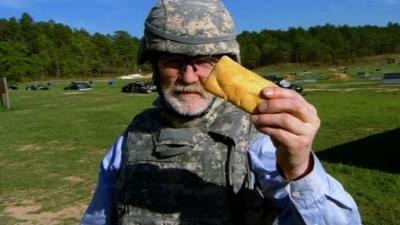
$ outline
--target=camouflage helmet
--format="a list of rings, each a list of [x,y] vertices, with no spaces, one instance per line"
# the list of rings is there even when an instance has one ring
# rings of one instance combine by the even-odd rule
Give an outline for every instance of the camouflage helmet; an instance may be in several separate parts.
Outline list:
[[[236,36],[235,25],[231,16],[223,4],[220,0],[159,0],[150,12],[145,22],[144,36],[141,41],[138,53],[138,64],[142,64],[149,59],[151,52],[163,52],[179,54],[183,54],[191,56],[200,55],[209,55],[228,54],[233,56],[239,62],[239,43],[235,40]]]

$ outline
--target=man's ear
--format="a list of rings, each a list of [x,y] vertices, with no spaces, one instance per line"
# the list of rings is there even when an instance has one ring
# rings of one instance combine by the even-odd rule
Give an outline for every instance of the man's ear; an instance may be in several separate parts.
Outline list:
[[[158,62],[156,60],[152,60],[151,62],[152,66],[152,82],[155,86],[156,84],[157,92],[160,93],[160,71],[158,66]]]

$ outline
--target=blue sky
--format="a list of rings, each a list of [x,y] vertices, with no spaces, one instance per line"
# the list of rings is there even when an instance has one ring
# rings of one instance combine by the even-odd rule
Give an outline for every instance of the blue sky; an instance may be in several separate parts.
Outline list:
[[[317,25],[323,25],[327,23],[338,25],[374,25],[385,26],[389,21],[400,23],[400,0],[284,0],[224,0],[225,4],[230,11],[237,25],[238,34],[243,31],[259,31],[263,29],[280,29],[284,30],[290,27],[302,27],[306,28]],[[47,21],[51,19],[75,28],[83,28],[91,33],[97,32],[105,34],[120,30],[128,31],[132,36],[141,37],[143,30],[143,22],[155,0],[0,0],[0,18],[20,17],[23,12],[28,12],[35,21]]]

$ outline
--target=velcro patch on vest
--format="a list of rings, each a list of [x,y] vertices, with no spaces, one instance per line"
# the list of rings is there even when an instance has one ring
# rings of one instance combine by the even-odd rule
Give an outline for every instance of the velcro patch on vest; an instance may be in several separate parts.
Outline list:
[[[194,139],[196,133],[201,132],[196,128],[177,129],[173,128],[165,128],[160,131],[159,135],[158,140],[156,140],[155,152],[158,156],[163,158],[170,157],[182,154],[188,151],[192,150],[196,143]]]

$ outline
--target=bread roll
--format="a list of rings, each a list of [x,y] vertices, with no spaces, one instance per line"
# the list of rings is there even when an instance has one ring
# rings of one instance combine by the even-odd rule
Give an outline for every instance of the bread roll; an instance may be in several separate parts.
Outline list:
[[[239,64],[231,59],[227,56],[223,56],[215,66],[208,79],[205,85],[206,90],[218,96],[227,100],[248,113],[253,113],[257,105],[264,100],[260,97],[260,93],[264,88],[276,86],[273,82],[267,80],[253,72],[243,67]]]

